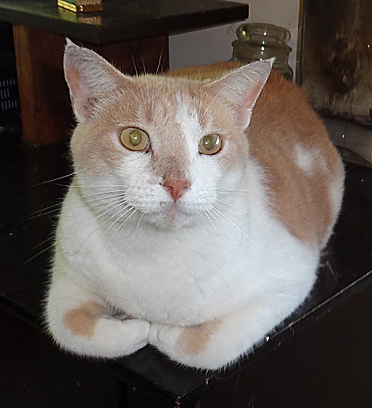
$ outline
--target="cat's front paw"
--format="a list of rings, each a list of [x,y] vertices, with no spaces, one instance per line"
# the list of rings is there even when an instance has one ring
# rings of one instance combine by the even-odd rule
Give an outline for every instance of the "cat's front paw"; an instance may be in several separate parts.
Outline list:
[[[208,369],[214,369],[226,364],[229,362],[229,356],[224,356],[222,361],[218,358],[222,355],[216,349],[216,340],[219,336],[218,334],[221,323],[218,319],[195,326],[182,327],[153,324],[151,325],[149,335],[149,342],[174,360],[183,364],[197,368]]]
[[[61,347],[79,354],[88,355],[99,357],[118,357],[130,354],[147,345],[150,325],[149,322],[122,316],[116,317],[109,314],[107,309],[95,302],[91,301],[84,304],[77,308],[68,310],[64,314],[61,324],[57,321],[50,319],[49,326],[53,336],[57,342]]]

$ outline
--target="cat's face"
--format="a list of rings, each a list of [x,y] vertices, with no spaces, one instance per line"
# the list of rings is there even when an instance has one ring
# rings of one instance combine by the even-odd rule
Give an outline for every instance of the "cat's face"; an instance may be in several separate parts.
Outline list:
[[[107,226],[117,224],[146,222],[161,228],[178,228],[202,221],[211,222],[233,202],[235,190],[238,186],[245,170],[248,154],[248,142],[244,131],[250,118],[243,114],[223,95],[224,90],[215,85],[190,81],[186,79],[149,76],[131,78],[121,75],[97,56],[96,65],[102,64],[100,75],[104,77],[104,88],[98,83],[99,92],[91,85],[81,84],[83,75],[80,67],[79,75],[75,76],[77,62],[71,70],[71,62],[65,60],[66,77],[69,83],[75,111],[80,122],[74,133],[71,145],[77,181],[88,203]],[[67,45],[79,53],[81,49],[73,45]],[[84,98],[82,102],[78,99],[83,94]],[[95,75],[91,68],[90,74]]]

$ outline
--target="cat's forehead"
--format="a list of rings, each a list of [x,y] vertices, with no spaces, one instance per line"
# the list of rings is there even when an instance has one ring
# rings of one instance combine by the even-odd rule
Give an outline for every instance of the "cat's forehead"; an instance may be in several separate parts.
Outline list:
[[[144,78],[138,79],[139,86],[138,99],[138,107],[137,112],[142,120],[155,124],[156,126],[161,125],[165,128],[177,124],[181,126],[184,130],[180,136],[184,138],[187,129],[189,134],[188,137],[194,136],[196,137],[200,136],[200,132],[211,132],[215,130],[214,127],[218,126],[219,119],[223,116],[215,94],[211,92],[199,81],[193,81],[182,78],[169,78],[150,76],[144,80]]]
[[[136,87],[130,89],[121,89],[117,105],[120,109],[109,109],[115,116],[115,121],[127,126],[139,127],[146,131],[150,131],[154,137],[160,137],[159,142],[178,139],[179,144],[184,138],[198,138],[204,132],[212,127],[213,118],[208,112],[208,107],[211,103],[211,97],[206,94],[201,86],[192,86],[186,81],[176,81],[171,78],[157,79],[157,77],[137,78]]]

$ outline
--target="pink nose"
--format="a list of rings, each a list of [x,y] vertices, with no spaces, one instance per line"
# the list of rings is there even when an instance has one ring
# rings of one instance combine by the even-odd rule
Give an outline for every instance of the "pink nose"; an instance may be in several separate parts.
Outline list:
[[[185,179],[165,179],[164,183],[161,185],[168,190],[174,201],[175,202],[182,196],[184,192],[190,185],[189,181]]]

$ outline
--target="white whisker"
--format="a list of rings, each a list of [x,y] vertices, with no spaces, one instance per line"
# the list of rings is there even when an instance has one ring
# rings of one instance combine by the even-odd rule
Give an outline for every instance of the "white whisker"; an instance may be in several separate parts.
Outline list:
[[[85,245],[92,236],[108,222],[121,213],[122,210],[119,210],[112,215],[106,220],[101,224],[97,223],[97,226],[92,232],[85,240],[83,244]],[[123,203],[115,205],[115,206],[107,210],[103,213],[96,217],[96,221],[97,220],[103,216],[124,204],[124,201]],[[111,223],[109,227],[104,230],[104,234],[106,234],[109,229],[117,222],[117,219]],[[126,209],[130,206],[126,206],[125,209]],[[94,211],[93,214],[95,214]]]
[[[124,198],[123,200],[118,201],[104,212],[97,216],[96,219],[97,220],[111,212],[119,207],[121,207],[125,204],[124,209],[130,208],[128,204],[127,206],[127,202]],[[107,219],[108,220],[104,221],[102,225],[103,225],[118,214],[121,211],[118,211]]]
[[[143,213],[138,222],[136,230],[137,229],[138,231],[141,222],[142,222],[143,219],[145,215],[145,213]]]
[[[54,235],[49,236],[47,239],[46,239],[41,242],[33,247],[32,250],[33,251],[34,251],[41,246],[50,241],[54,239]]]
[[[32,213],[25,217],[22,221],[28,221],[35,218],[46,215],[50,215],[54,213],[59,212],[61,208],[62,202],[60,202],[46,207],[42,209],[36,211]]]
[[[244,237],[245,237],[251,242],[252,242],[251,238],[237,225],[232,221],[224,214],[219,210],[216,208],[214,206],[212,210],[216,212],[223,217],[229,222],[242,233]]]
[[[213,215],[208,213],[208,212],[201,212],[203,216],[204,214],[205,216],[209,221],[213,227],[217,230],[217,229],[211,218],[211,215]]]
[[[97,198],[97,201],[99,201],[103,199],[100,197],[104,197],[110,200],[118,197],[122,197],[123,196],[123,192],[121,191],[107,191],[105,192],[98,192],[90,194],[86,194],[84,193],[82,194],[84,198],[88,199],[93,198]]]
[[[73,172],[66,175],[60,176],[53,179],[48,180],[34,184],[33,186],[38,186],[43,185],[48,183],[52,183],[56,181],[64,179],[69,178],[77,174],[86,170],[87,169],[80,169],[82,170],[77,170]]]
[[[218,219],[215,214],[214,215],[212,211],[213,209],[214,208],[211,209],[207,211],[209,215],[213,217],[217,222],[218,220]]]
[[[114,210],[119,207],[124,206],[124,209],[128,208],[130,206],[128,206],[125,198],[123,197],[119,197],[115,200],[111,200],[111,201],[109,205],[105,205],[105,210],[106,211],[102,212],[97,209],[91,208],[90,206],[90,211],[92,212],[95,217],[96,220],[98,220]],[[112,215],[108,220],[104,221],[103,225],[113,217]],[[83,202],[81,202],[81,205],[85,207],[87,205]],[[119,213],[122,210],[120,209]],[[87,216],[85,218],[89,216],[87,214]]]
[[[210,107],[217,97],[219,96],[220,92],[218,92],[213,98],[211,102],[209,104],[205,110],[205,113],[207,113]]]
[[[139,75],[138,72],[136,64],[134,57],[133,53],[132,55],[131,53],[131,59],[132,57],[133,66],[137,77]]]
[[[155,73],[156,75],[159,74],[159,73],[161,66],[162,59],[163,55],[163,50],[160,55],[158,65]]]
[[[82,184],[79,184],[75,185],[71,185],[70,188],[80,188],[78,189],[85,188],[89,188],[104,189],[121,188],[123,188],[123,185],[120,184],[116,185],[108,185],[110,186],[102,185],[96,185]]]
[[[54,241],[53,243],[36,254],[27,260],[26,260],[24,264],[26,265],[27,264],[39,256],[48,251],[54,247]]]
[[[223,201],[219,199],[216,199],[216,202],[218,202],[224,205],[230,206],[230,207],[234,205],[232,203]]]
[[[123,221],[120,224],[112,236],[112,240],[114,237],[118,232],[124,225],[137,211],[138,210],[132,207],[127,211],[123,214],[123,215],[119,217],[117,221],[123,216],[127,213],[132,210],[133,212]]]
[[[130,206],[126,207],[124,213],[120,214],[122,212],[120,211],[119,211],[114,214],[105,221],[102,225],[103,227],[108,221],[112,220],[112,218],[116,217],[113,221],[107,229],[106,227],[105,233],[107,233],[111,228],[114,225],[124,216],[134,208],[132,207],[128,207]],[[119,213],[120,215],[121,216],[117,217]]]
[[[248,192],[251,190],[245,189],[228,189],[216,188],[212,188],[215,190],[222,192],[229,192],[227,193],[236,192]]]

